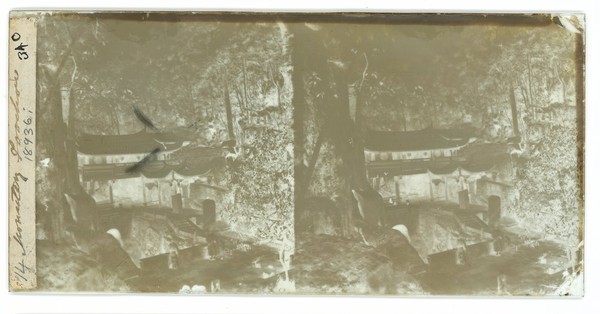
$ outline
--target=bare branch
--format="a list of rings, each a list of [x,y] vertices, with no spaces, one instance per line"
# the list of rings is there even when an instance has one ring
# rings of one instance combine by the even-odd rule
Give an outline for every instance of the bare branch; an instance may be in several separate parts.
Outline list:
[[[75,80],[75,77],[77,73],[77,63],[74,57],[75,56],[71,56],[71,58],[73,62],[74,68],[71,77],[71,81],[69,87],[69,92],[71,91]]]
[[[359,90],[361,90],[365,79],[366,77],[369,64],[368,59],[366,53],[363,53],[364,59],[365,57],[365,63],[366,61],[365,67],[363,71],[362,78],[359,86]]]

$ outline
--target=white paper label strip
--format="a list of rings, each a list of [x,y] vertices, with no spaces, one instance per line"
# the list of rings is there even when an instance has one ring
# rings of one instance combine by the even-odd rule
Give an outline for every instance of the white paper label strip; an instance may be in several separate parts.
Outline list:
[[[9,284],[12,291],[32,289],[36,286],[35,199],[35,174],[36,164],[35,160],[36,104],[36,17],[20,15],[18,12],[11,14],[9,33],[9,131],[9,265]]]

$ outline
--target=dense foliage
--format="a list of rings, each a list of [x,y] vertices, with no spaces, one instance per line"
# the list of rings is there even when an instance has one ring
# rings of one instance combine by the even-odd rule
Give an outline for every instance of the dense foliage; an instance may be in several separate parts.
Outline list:
[[[314,61],[305,73],[306,109],[304,154],[300,157],[304,167],[310,167],[311,157],[318,147],[322,147],[316,168],[308,179],[313,194],[319,196],[328,192],[343,194],[347,186],[338,179],[349,181],[349,176],[343,170],[343,162],[332,148],[341,143],[331,137],[319,146],[319,138],[325,125],[339,124],[339,114],[327,121],[327,112],[340,95],[335,87],[341,83],[334,78],[337,70],[345,74],[349,98],[348,103],[357,133],[365,129],[407,131],[430,127],[445,128],[470,126],[477,129],[480,140],[505,145],[507,154],[511,154],[513,171],[508,177],[519,195],[517,202],[507,205],[508,212],[528,230],[536,230],[572,247],[579,243],[581,230],[577,149],[576,107],[579,101],[576,97],[577,69],[576,41],[578,35],[554,24],[540,26],[470,25],[449,26],[423,25],[323,25],[307,25],[315,39],[310,46],[316,56],[324,53],[327,67]],[[518,131],[514,129],[511,107],[511,97],[515,103]],[[512,146],[507,143],[515,136],[520,136],[520,145]]]
[[[93,15],[42,16],[40,23],[40,106],[40,160],[49,157],[52,162],[41,177],[49,176],[41,182],[57,182],[58,178],[51,175],[76,166],[63,163],[65,153],[43,136],[49,132],[44,129],[62,121],[60,91],[64,90],[70,93],[74,137],[84,133],[113,135],[135,133],[144,129],[132,110],[137,107],[156,126],[159,132],[172,131],[192,140],[189,150],[204,146],[220,147],[224,141],[235,140],[237,144],[231,150],[227,171],[216,175],[215,182],[229,189],[231,203],[220,211],[222,217],[264,240],[279,241],[293,238],[292,221],[293,206],[291,198],[293,191],[291,146],[291,69],[287,44],[289,34],[285,26],[271,19],[268,23],[244,22],[236,19],[218,22],[209,18],[187,23],[172,23],[158,14],[135,14],[122,18],[103,18]],[[59,211],[59,200],[51,204],[46,198],[59,199],[67,187],[63,184],[42,184],[39,188],[40,201],[51,212]],[[195,157],[182,153],[187,163],[193,165]],[[57,151],[46,154],[46,145]],[[232,111],[230,117],[225,113],[228,105]],[[57,134],[58,142],[66,135]],[[231,121],[233,132],[229,131]]]

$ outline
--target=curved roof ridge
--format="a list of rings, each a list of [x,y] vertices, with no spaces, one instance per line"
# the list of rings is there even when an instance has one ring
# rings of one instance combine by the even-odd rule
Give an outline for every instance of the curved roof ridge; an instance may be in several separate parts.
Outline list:
[[[475,137],[474,133],[467,129],[439,129],[427,128],[422,130],[402,131],[377,131],[371,130],[367,131],[365,139],[365,148],[369,150],[380,151],[412,151],[436,149],[454,148],[466,145],[471,138]]]
[[[77,138],[77,148],[80,153],[91,155],[110,155],[133,154],[138,154],[149,153],[158,148],[161,151],[173,151],[183,146],[184,140],[175,134],[169,133],[148,132],[145,130],[131,134],[115,135],[105,135],[83,134]]]

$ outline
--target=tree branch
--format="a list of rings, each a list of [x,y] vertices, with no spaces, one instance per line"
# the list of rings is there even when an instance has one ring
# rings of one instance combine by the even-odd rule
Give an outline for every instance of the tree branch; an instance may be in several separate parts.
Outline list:
[[[365,59],[365,68],[364,68],[360,84],[359,85],[359,91],[361,90],[366,77],[369,64],[368,59],[366,53],[363,53],[363,55]]]
[[[75,56],[71,56],[71,58],[73,62],[74,68],[71,77],[71,82],[69,88],[69,92],[71,92],[75,79],[75,77],[77,73],[77,63],[74,57]]]

